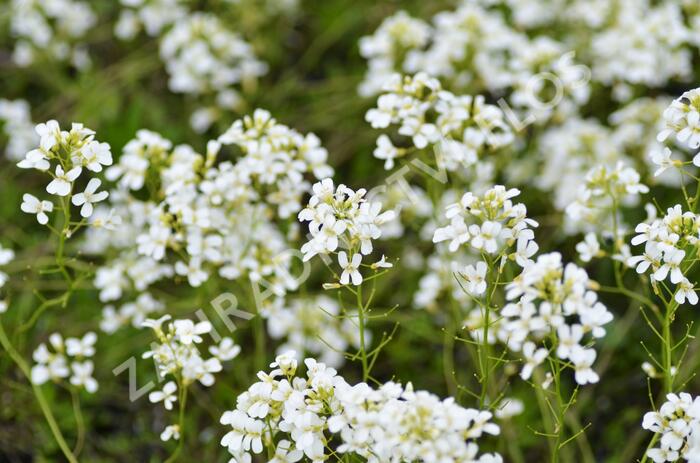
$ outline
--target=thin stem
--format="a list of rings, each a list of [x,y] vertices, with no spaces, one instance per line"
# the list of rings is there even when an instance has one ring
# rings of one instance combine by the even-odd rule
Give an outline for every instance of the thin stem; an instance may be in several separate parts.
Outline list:
[[[356,293],[358,309],[358,323],[359,327],[360,349],[360,354],[363,372],[363,381],[367,381],[369,377],[367,354],[365,342],[365,308],[363,304],[362,291],[362,285],[358,286]]]
[[[454,346],[456,331],[456,320],[454,319],[455,315],[451,312],[447,318],[447,325],[444,329],[443,358],[443,372],[448,391],[451,396],[456,396],[458,390],[457,383],[455,379]]]
[[[29,367],[20,354],[16,350],[8,338],[1,323],[0,324],[0,343],[30,382],[33,392],[56,441],[67,460],[71,463],[78,463],[77,459],[69,447],[39,386],[35,385],[31,380],[31,372]]]
[[[555,435],[556,429],[551,417],[551,405],[549,404],[549,400],[546,396],[546,391],[541,386],[544,380],[544,377],[539,369],[535,369],[533,373],[533,377],[535,384],[533,385],[536,392],[537,401],[546,431],[547,443],[552,454],[556,452],[556,447],[552,441],[551,437]]]
[[[672,357],[673,347],[673,343],[671,329],[671,324],[673,320],[673,316],[675,311],[675,300],[673,303],[667,304],[663,325],[663,342],[662,349],[664,372],[664,389],[667,394],[673,392],[673,381],[674,381]]]
[[[77,437],[75,446],[73,450],[73,454],[77,456],[80,454],[83,448],[85,439],[85,426],[80,404],[79,396],[78,391],[74,388],[70,388],[70,391],[72,399],[73,410],[76,421],[77,433]]]
[[[176,461],[182,451],[184,446],[185,432],[185,423],[184,414],[186,405],[187,395],[187,388],[181,384],[183,383],[180,381],[178,385],[179,389],[179,418],[178,422],[179,430],[179,439],[178,444],[175,450],[171,455],[166,461],[165,463],[172,463]]]
[[[551,461],[555,463],[559,461],[560,452],[562,443],[563,436],[565,431],[564,421],[564,417],[566,410],[562,397],[561,388],[561,366],[558,361],[555,361],[554,383],[556,396],[557,413],[555,434],[556,433],[555,443],[552,449],[552,456]]]
[[[56,260],[59,267],[65,278],[68,282],[72,281],[71,277],[66,268],[65,263],[64,255],[65,243],[68,236],[67,235],[70,229],[70,197],[62,197],[61,199],[63,214],[63,222],[62,229],[59,235],[59,241],[56,253]]]
[[[640,463],[646,463],[646,462],[648,458],[647,454],[650,449],[655,445],[659,438],[659,434],[657,432],[650,441],[650,442],[647,447],[641,460],[640,459]]]
[[[482,346],[478,349],[480,358],[479,362],[481,371],[481,384],[480,407],[483,409],[487,401],[487,394],[489,385],[490,367],[490,355],[489,334],[491,305],[491,301],[495,288],[494,286],[494,291],[487,287],[485,304],[482,307],[484,311],[484,319],[482,337]],[[486,259],[488,264],[487,281],[491,281],[491,278],[493,270],[491,262]],[[496,280],[496,287],[498,282]]]

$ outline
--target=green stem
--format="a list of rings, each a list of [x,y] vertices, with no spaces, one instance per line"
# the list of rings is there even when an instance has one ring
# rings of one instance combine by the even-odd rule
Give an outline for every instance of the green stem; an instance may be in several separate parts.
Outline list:
[[[70,201],[69,197],[62,197],[61,200],[64,218],[62,229],[59,236],[59,241],[56,254],[56,260],[59,267],[65,278],[68,282],[72,281],[71,277],[66,268],[65,263],[64,254],[65,244],[67,237],[67,233],[70,228]]]
[[[557,411],[556,424],[556,436],[554,445],[552,449],[552,455],[551,462],[555,463],[559,461],[559,455],[560,447],[565,428],[564,423],[564,417],[565,411],[561,393],[561,368],[559,363],[555,360],[556,368],[555,366],[554,380],[556,396]]]
[[[81,453],[84,445],[85,435],[85,426],[80,404],[79,397],[77,390],[73,388],[70,388],[71,395],[74,414],[76,420],[77,434],[77,438],[75,446],[73,450],[73,454],[77,456]]]
[[[35,385],[31,380],[31,372],[28,365],[10,342],[1,323],[0,326],[0,343],[30,382],[34,394],[55,439],[67,460],[71,463],[78,463],[77,459],[69,447],[39,386]]]
[[[659,438],[659,433],[655,434],[654,435],[647,447],[641,460],[640,459],[640,463],[646,463],[646,462],[648,458],[647,454],[650,449],[655,445]]]
[[[185,423],[184,414],[186,405],[187,395],[187,388],[180,383],[178,384],[179,390],[179,421],[178,419],[179,433],[180,437],[176,449],[166,461],[165,463],[172,463],[176,461],[182,451],[184,446],[185,432]]]
[[[480,361],[479,359],[481,374],[481,385],[480,408],[484,408],[487,401],[487,394],[489,385],[490,367],[490,352],[489,337],[491,302],[493,292],[487,287],[485,304],[482,307],[484,311],[484,318],[481,347],[478,349]],[[486,259],[488,266],[487,277],[486,281],[491,281],[492,271],[492,264]]]
[[[673,320],[673,315],[675,311],[675,302],[666,305],[666,311],[663,326],[663,344],[662,348],[664,372],[664,387],[665,393],[669,393],[673,392],[673,376],[672,372],[673,366],[672,360],[673,344],[671,329],[671,324]]]
[[[454,316],[451,312],[448,316],[447,326],[444,329],[443,360],[443,373],[449,395],[455,397],[458,391],[458,386],[455,377],[454,347],[454,343],[456,332],[456,324],[457,320],[454,319]]]
[[[363,304],[362,291],[362,285],[358,286],[356,293],[358,309],[358,322],[359,328],[360,348],[360,352],[363,374],[363,381],[367,381],[369,377],[367,354],[365,340],[365,308]]]
[[[556,448],[551,438],[556,432],[555,426],[552,420],[551,411],[548,398],[546,397],[547,391],[540,386],[544,382],[544,377],[539,369],[537,367],[533,373],[534,385],[538,405],[545,429],[547,437],[547,443],[550,449],[550,453],[555,453]]]

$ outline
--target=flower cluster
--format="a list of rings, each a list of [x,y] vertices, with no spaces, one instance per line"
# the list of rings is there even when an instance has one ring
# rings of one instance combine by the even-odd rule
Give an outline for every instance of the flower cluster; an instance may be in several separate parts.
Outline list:
[[[569,118],[564,124],[548,128],[538,140],[538,149],[542,154],[539,165],[530,169],[523,169],[525,175],[533,174],[533,169],[537,168],[538,174],[534,182],[537,187],[552,194],[555,207],[562,211],[578,198],[579,191],[586,186],[585,173],[602,165],[612,169],[620,161],[624,161],[627,165],[632,164],[621,156],[622,148],[614,139],[610,129],[592,119]]]
[[[149,393],[149,400],[153,403],[163,402],[163,406],[168,410],[172,410],[174,402],[179,401],[183,407],[188,387],[195,382],[207,387],[213,386],[215,379],[214,374],[223,370],[222,362],[233,360],[240,352],[240,347],[235,344],[231,338],[222,338],[218,346],[209,346],[210,357],[205,359],[198,346],[203,342],[202,335],[212,332],[212,325],[207,321],[195,323],[188,319],[179,319],[171,322],[169,314],[157,319],[147,319],[142,323],[142,327],[151,328],[154,332],[158,341],[151,350],[145,352],[142,358],[154,358],[160,380],[165,380],[171,377],[175,379],[164,384],[162,389]],[[166,428],[160,437],[164,440],[178,439],[180,432],[179,425],[171,425]]]
[[[40,136],[39,147],[28,152],[23,159],[17,164],[19,168],[32,169],[45,172],[53,179],[45,188],[48,193],[57,197],[65,214],[69,218],[69,200],[73,205],[81,207],[80,215],[86,219],[92,216],[95,204],[105,200],[109,196],[107,191],[97,191],[101,184],[99,178],[91,178],[82,193],[74,193],[75,183],[85,169],[94,173],[102,172],[103,167],[113,164],[109,145],[94,139],[95,132],[77,123],[73,123],[70,131],[62,131],[55,120],[36,125],[36,133]],[[22,211],[29,214],[35,214],[39,223],[45,226],[49,220],[47,213],[53,212],[54,205],[51,201],[41,200],[27,192],[23,197]]]
[[[441,88],[440,82],[424,73],[419,73],[412,77],[394,74],[388,79],[383,87],[384,93],[377,99],[377,107],[369,110],[366,115],[366,120],[375,128],[384,129],[393,124],[398,125],[398,134],[410,138],[410,145],[418,149],[423,149],[430,146],[437,151],[439,166],[451,171],[474,165],[479,159],[483,152],[492,151],[509,145],[514,139],[510,126],[506,123],[503,111],[495,105],[486,104],[483,97],[457,96]],[[387,135],[381,135],[377,141],[377,147],[374,153],[375,157],[385,160],[385,169],[391,169],[394,165],[394,159],[406,155],[408,148],[396,148]]]
[[[667,401],[660,406],[659,410],[646,413],[643,420],[642,427],[660,436],[658,447],[648,449],[646,455],[656,463],[675,462],[682,459],[691,463],[700,461],[700,397],[693,398],[690,394],[682,392],[680,394],[670,393],[666,397]]]
[[[320,180],[333,175],[333,169],[328,164],[328,152],[321,144],[320,139],[313,133],[304,135],[276,121],[268,111],[257,109],[251,117],[247,116],[235,122],[217,141],[224,146],[232,146],[242,151],[244,155],[231,172],[218,179],[212,178],[202,187],[217,197],[237,196],[244,185],[257,184],[262,186],[261,194],[265,194],[265,200],[270,204],[276,206],[279,217],[286,219],[293,216],[302,208],[301,197],[310,190],[310,185],[304,181],[305,175],[310,174],[316,179]]]
[[[590,90],[588,85],[589,71],[574,62],[573,55],[565,45],[551,37],[531,37],[507,24],[502,9],[490,9],[476,2],[463,2],[456,10],[439,12],[433,19],[432,27],[418,19],[412,18],[401,12],[386,19],[373,36],[362,38],[360,51],[368,61],[368,71],[360,89],[360,94],[367,95],[378,92],[392,72],[425,72],[446,82],[453,89],[469,89],[479,92],[501,93],[507,89],[512,92],[509,99],[513,106],[537,117],[538,122],[544,122],[556,115],[567,114],[588,100]],[[551,95],[551,78],[556,78],[557,95]],[[556,98],[558,105],[547,105]],[[532,77],[537,75],[548,76],[542,79]],[[538,7],[538,18],[544,14]],[[393,52],[395,47],[400,53]]]
[[[446,210],[445,217],[450,220],[449,225],[435,230],[433,237],[434,244],[449,240],[449,252],[455,252],[463,245],[467,245],[476,252],[515,260],[521,267],[525,267],[538,249],[532,229],[538,226],[537,222],[527,217],[527,207],[521,203],[514,204],[510,199],[519,195],[520,191],[516,189],[506,190],[505,186],[497,185],[479,196],[469,192],[463,195],[459,202],[449,205]],[[515,253],[507,254],[508,250],[516,245]]]
[[[176,21],[172,28],[163,37],[160,47],[160,53],[170,77],[169,86],[173,92],[212,97],[217,105],[200,109],[191,115],[191,124],[196,130],[203,132],[218,118],[217,107],[230,110],[235,109],[240,103],[240,98],[232,86],[249,83],[266,72],[267,66],[257,59],[250,45],[236,34],[226,29],[216,16],[204,13],[194,13]]]
[[[593,341],[606,335],[604,325],[612,321],[613,316],[601,302],[597,300],[597,294],[590,289],[595,286],[584,270],[571,263],[564,266],[560,253],[541,254],[534,263],[527,266],[515,280],[507,285],[506,297],[509,303],[500,310],[501,318],[497,332],[498,339],[506,343],[512,350],[523,354],[525,364],[521,372],[522,379],[529,379],[535,367],[552,355],[574,369],[576,382],[581,385],[598,381],[600,377],[591,369],[597,353],[591,346]]]
[[[85,47],[79,42],[97,22],[97,18],[88,2],[75,0],[12,0],[9,6],[9,12],[11,16],[11,31],[17,38],[12,58],[15,63],[20,66],[28,66],[36,61],[43,55],[58,61],[67,61],[77,68],[84,68],[91,63]]]
[[[215,381],[213,374],[222,371],[222,361],[229,361],[239,354],[240,348],[232,343],[230,339],[224,338],[218,348],[210,347],[211,357],[205,360],[197,346],[203,342],[202,335],[210,333],[212,329],[211,323],[204,321],[196,323],[187,319],[170,321],[171,317],[166,315],[158,319],[147,319],[142,323],[142,327],[152,329],[159,343],[152,349],[144,353],[142,358],[153,358],[157,366],[160,378],[165,378],[171,375],[176,378],[182,387],[186,387],[196,381],[205,386],[211,386]],[[171,404],[165,403],[167,409],[171,408]],[[160,401],[152,398],[152,402]]]
[[[359,43],[361,55],[368,60],[368,70],[366,78],[359,87],[359,93],[364,96],[370,96],[381,92],[385,83],[401,66],[400,60],[404,53],[413,49],[420,49],[427,45],[432,31],[427,23],[419,19],[413,18],[404,11],[400,11],[385,19],[373,35],[362,37]]]
[[[485,434],[497,435],[500,427],[490,422],[492,413],[460,407],[453,399],[442,400],[427,391],[414,391],[409,383],[405,388],[391,381],[375,389],[364,383],[351,386],[331,368],[312,359],[304,360],[307,371],[306,377],[297,376],[297,363],[292,352],[277,357],[270,373],[259,372],[259,381],[238,397],[236,409],[223,413],[221,423],[232,428],[223,438],[221,442],[233,456],[233,461],[247,461],[254,454],[261,454],[265,448],[276,456],[272,461],[300,461],[305,457],[310,461],[324,461],[327,457],[327,448],[338,439],[338,443],[330,450],[340,454],[355,455],[373,463],[392,461],[450,461],[490,463],[502,462],[498,454],[479,454],[477,440]]]
[[[68,377],[70,384],[79,388],[83,388],[90,393],[96,392],[98,388],[98,383],[92,376],[94,369],[94,363],[90,359],[95,353],[94,346],[97,340],[96,333],[89,332],[81,338],[68,338],[64,341],[62,336],[58,333],[53,333],[48,339],[53,352],[42,342],[33,353],[33,359],[36,363],[31,370],[31,382],[40,386],[48,381],[59,382]]]
[[[693,262],[686,263],[686,268],[682,267],[687,256],[689,261],[696,251],[700,236],[700,217],[689,211],[683,212],[680,204],[668,209],[666,215],[661,219],[652,218],[651,223],[644,222],[637,225],[635,229],[637,235],[631,239],[631,244],[635,246],[644,244],[644,252],[640,255],[634,256],[627,259],[628,265],[636,267],[636,271],[640,274],[650,271],[652,281],[657,282],[663,282],[667,279],[676,286],[674,298],[680,304],[687,302],[694,305],[699,302],[692,282],[685,276],[685,272]]]
[[[146,34],[151,37],[156,37],[160,36],[163,30],[187,15],[187,10],[183,5],[183,0],[119,0],[122,7],[118,20],[115,25],[115,35],[122,40],[128,40],[133,39],[142,28]]]
[[[542,102],[550,101],[551,96],[540,96],[547,79],[530,79],[538,73],[557,77],[565,106],[574,107],[586,102],[590,91],[586,80],[591,79],[613,87],[617,98],[629,99],[632,94],[631,85],[642,84],[652,87],[662,87],[671,79],[687,79],[692,68],[692,48],[698,47],[698,41],[691,32],[694,18],[686,19],[683,6],[677,3],[656,3],[648,0],[600,1],[573,0],[568,2],[521,0],[515,1],[462,2],[454,11],[442,11],[435,15],[431,25],[400,12],[386,19],[373,35],[362,39],[360,51],[368,61],[368,71],[359,91],[365,96],[378,91],[390,72],[425,72],[449,82],[451,86],[462,88],[469,87],[495,92],[512,89],[515,105],[516,93],[529,86]],[[584,57],[592,68],[592,73],[564,56],[570,49],[591,51]],[[549,32],[563,27],[569,32],[564,38]],[[538,102],[533,101],[525,107],[537,110]],[[624,53],[625,59],[616,59]]]
[[[619,233],[621,230],[613,230],[619,218],[613,216],[619,215],[618,207],[625,206],[636,206],[639,201],[639,195],[648,192],[649,188],[640,182],[640,174],[631,167],[625,166],[623,162],[618,162],[614,168],[609,168],[604,165],[595,166],[585,175],[585,185],[581,186],[576,200],[566,207],[566,215],[571,220],[566,223],[567,229],[582,229],[589,232],[595,229],[605,232]],[[604,223],[607,230],[602,227]]]
[[[307,261],[316,255],[323,255],[336,252],[339,247],[348,251],[338,251],[338,262],[343,270],[339,279],[340,284],[347,285],[351,280],[353,285],[360,285],[364,279],[360,271],[362,258],[373,251],[372,241],[380,238],[382,234],[381,226],[395,217],[395,211],[382,211],[381,203],[368,201],[365,197],[366,189],[353,190],[342,184],[335,188],[332,180],[328,178],[313,185],[313,194],[306,208],[299,212],[298,218],[302,222],[309,222],[310,239],[302,246],[303,260]],[[368,266],[374,269],[392,266],[383,259]]]
[[[657,140],[664,143],[672,134],[678,143],[692,150],[697,150],[700,146],[700,88],[685,92],[678,98],[674,100],[668,108],[664,111],[663,116],[665,127],[658,133]],[[666,150],[664,155],[666,163],[656,162],[658,165],[663,166],[670,163],[670,150]],[[692,161],[694,165],[700,166],[700,155],[696,154]]]
[[[604,15],[613,13],[612,23],[592,38],[590,46],[593,52],[593,77],[607,86],[619,82],[630,84],[643,84],[653,87],[662,87],[671,79],[688,79],[692,66],[692,58],[687,46],[691,44],[692,35],[685,23],[680,5],[672,2],[659,4],[648,0],[624,0],[615,7],[612,2],[605,2],[607,8],[598,11]]]
[[[101,299],[106,302],[119,299],[132,287],[140,293],[159,280],[175,276],[186,280],[192,286],[199,286],[215,272],[229,281],[247,277],[256,282],[265,282],[279,297],[298,286],[290,272],[294,257],[287,240],[294,238],[294,227],[286,235],[278,222],[294,215],[301,209],[301,198],[311,187],[304,177],[333,174],[326,162],[328,154],[314,134],[303,135],[275,121],[267,111],[257,110],[254,115],[235,122],[219,139],[210,141],[205,156],[186,145],[176,146],[156,133],[142,130],[126,145],[118,163],[107,171],[107,176],[119,186],[112,192],[111,202],[123,222],[118,232],[102,229],[91,231],[87,250],[100,254],[113,247],[120,253],[97,271],[95,284],[101,291]],[[233,161],[222,159],[229,145],[240,156]],[[107,220],[108,214],[99,220]]]

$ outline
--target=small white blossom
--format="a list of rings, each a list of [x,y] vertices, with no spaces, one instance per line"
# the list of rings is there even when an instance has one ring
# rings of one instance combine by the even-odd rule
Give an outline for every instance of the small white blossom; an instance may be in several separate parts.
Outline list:
[[[23,201],[21,205],[21,210],[26,213],[32,214],[36,214],[37,220],[41,225],[45,225],[48,223],[49,219],[47,212],[52,212],[54,206],[52,202],[44,200],[40,200],[34,196],[26,192],[23,196]]]

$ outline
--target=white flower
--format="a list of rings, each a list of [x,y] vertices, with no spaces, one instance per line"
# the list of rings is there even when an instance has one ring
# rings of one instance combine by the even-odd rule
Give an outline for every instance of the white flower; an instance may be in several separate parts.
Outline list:
[[[199,335],[208,333],[212,330],[212,326],[210,322],[206,321],[202,321],[196,324],[187,318],[182,320],[176,320],[172,323],[175,327],[175,334],[178,336],[181,343],[187,345],[194,343],[201,343],[204,339]]]
[[[536,254],[539,249],[538,244],[534,240],[524,236],[521,236],[518,240],[515,255],[515,260],[521,267],[525,267],[527,265],[531,262],[530,258]]]
[[[577,384],[584,385],[588,383],[597,383],[599,380],[599,376],[591,368],[592,365],[596,357],[596,351],[592,349],[587,349],[577,345],[572,348],[569,358],[570,358],[575,367],[575,377]]]
[[[70,194],[74,180],[78,178],[82,171],[82,167],[75,167],[66,173],[60,165],[56,166],[55,177],[46,188],[46,192],[59,196],[66,196]]]
[[[345,250],[338,253],[338,262],[343,270],[340,279],[340,283],[344,285],[350,284],[349,283],[352,278],[352,285],[358,286],[362,283],[363,279],[359,269],[362,259],[362,254],[353,254],[349,261]]]
[[[171,439],[175,440],[179,440],[180,438],[179,425],[175,424],[176,425],[168,425],[161,434],[160,437],[162,441],[168,441]]]
[[[87,392],[92,393],[96,392],[98,388],[98,383],[92,376],[94,368],[93,362],[88,360],[84,362],[74,362],[70,365],[73,373],[69,382],[75,386],[83,386]]]
[[[485,262],[480,261],[475,265],[469,265],[465,267],[464,277],[466,281],[466,291],[473,296],[481,296],[487,289],[486,275],[488,268]]]
[[[580,242],[576,245],[576,250],[579,254],[582,261],[586,262],[590,262],[593,258],[599,255],[600,251],[600,245],[595,234],[596,233],[587,233],[585,236],[584,241]]]
[[[109,144],[95,141],[91,141],[79,151],[77,157],[73,160],[85,167],[89,170],[95,172],[102,172],[102,166],[110,166],[113,162]]]
[[[664,147],[663,150],[655,150],[651,152],[650,156],[652,163],[660,167],[653,173],[655,177],[660,175],[664,172],[669,168],[674,166],[674,160],[671,159],[672,151],[668,147]]]
[[[175,382],[170,381],[164,385],[162,391],[154,391],[149,394],[149,402],[155,403],[163,401],[164,406],[167,410],[171,410],[173,408],[173,404],[177,399],[175,393],[177,390],[177,386]]]
[[[499,406],[494,413],[497,418],[502,419],[507,419],[519,415],[524,411],[525,407],[522,401],[518,399],[514,398],[504,398],[499,404]]]
[[[679,266],[685,256],[685,251],[674,248],[669,248],[664,253],[664,264],[654,272],[652,276],[655,281],[664,281],[670,272],[670,281],[675,284],[679,283],[684,278]]]
[[[52,202],[44,200],[43,201],[30,194],[27,193],[23,195],[23,202],[21,205],[21,210],[26,213],[32,214],[36,214],[38,222],[43,225],[47,224],[49,219],[46,212],[52,212],[54,206]]]
[[[187,264],[180,261],[176,262],[175,267],[175,271],[178,275],[187,276],[189,284],[193,287],[198,287],[207,280],[208,276],[207,272],[202,269],[202,259],[198,257],[192,257]]]
[[[696,110],[688,112],[687,119],[687,124],[677,135],[678,141],[686,143],[691,149],[697,149],[700,145],[700,113]]]
[[[6,265],[12,261],[14,259],[15,255],[14,251],[10,249],[4,249],[1,245],[0,247],[0,266]]]
[[[93,204],[102,201],[108,197],[110,194],[106,191],[97,192],[97,190],[101,184],[100,179],[93,178],[88,183],[83,193],[78,193],[72,197],[72,203],[76,206],[80,206],[82,205],[80,213],[82,217],[89,218],[93,212]]]
[[[79,356],[80,357],[92,357],[95,352],[94,344],[97,342],[97,335],[93,332],[89,332],[84,335],[82,339],[74,338],[67,338],[65,342],[67,355],[73,357]]]
[[[270,368],[279,368],[279,370],[275,370],[270,374],[275,374],[275,372],[279,371],[279,373],[286,375],[291,375],[295,374],[298,366],[298,362],[296,352],[293,350],[289,350],[284,352],[276,357],[274,362],[270,364]]]
[[[377,142],[377,146],[373,153],[376,158],[385,160],[384,167],[387,171],[394,167],[394,159],[398,157],[399,155],[398,149],[393,145],[389,137],[383,134],[378,137]]]
[[[209,346],[209,352],[220,360],[225,361],[231,360],[239,354],[241,350],[240,346],[236,345],[232,339],[228,337],[224,337],[220,342],[218,346]]]
[[[157,333],[162,332],[162,324],[168,321],[172,318],[169,314],[167,314],[157,319],[153,319],[147,318],[149,319],[144,320],[141,326],[145,328],[149,328],[153,329]]]
[[[583,327],[579,324],[569,325],[564,324],[559,326],[557,332],[558,342],[557,351],[557,356],[562,359],[566,359],[570,357],[575,346],[578,346],[584,335]]]
[[[24,169],[36,169],[42,171],[47,171],[50,167],[50,163],[47,157],[41,150],[35,149],[27,153],[22,161],[18,162],[17,166]]]
[[[674,298],[678,304],[684,304],[687,298],[688,303],[692,305],[697,305],[698,301],[698,295],[697,295],[693,285],[688,279],[684,277],[678,285],[677,291]]]
[[[392,268],[393,266],[394,265],[386,261],[386,259],[384,255],[382,255],[381,259],[375,263],[371,264],[371,268],[377,270],[375,269],[384,268]]]
[[[35,130],[40,137],[40,146],[42,150],[49,151],[57,145],[61,137],[61,132],[59,124],[56,120],[50,120],[50,121],[36,125]]]
[[[50,343],[56,352],[54,353],[50,352],[46,345],[41,343],[33,353],[33,359],[36,363],[31,370],[31,380],[33,384],[40,385],[50,380],[57,381],[70,375],[70,371],[67,364],[66,357],[61,353],[63,349],[63,344],[61,336],[54,332],[49,338]]]
[[[547,357],[548,353],[547,349],[541,348],[537,349],[535,344],[531,342],[526,342],[523,346],[522,352],[525,360],[525,364],[522,369],[520,375],[522,379],[526,380],[530,378],[535,367],[541,364]]]

